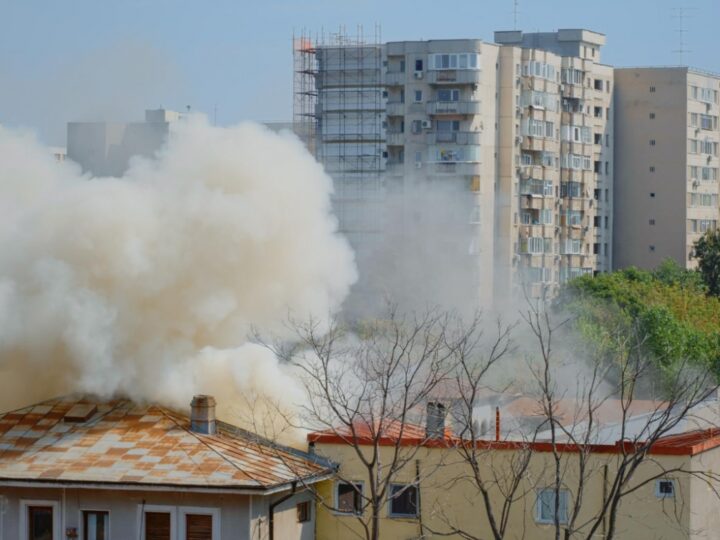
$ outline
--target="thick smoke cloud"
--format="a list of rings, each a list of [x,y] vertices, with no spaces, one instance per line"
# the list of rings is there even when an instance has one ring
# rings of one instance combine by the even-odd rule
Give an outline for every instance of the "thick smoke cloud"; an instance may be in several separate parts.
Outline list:
[[[277,334],[288,317],[326,317],[338,309],[356,276],[352,252],[336,229],[330,206],[331,181],[293,135],[277,135],[250,123],[227,129],[210,127],[202,117],[181,122],[155,160],[135,160],[124,178],[91,179],[72,164],[59,164],[32,137],[0,129],[0,410],[71,391],[118,395],[186,407],[195,392],[214,393],[221,403],[256,391],[287,402],[300,397],[291,376],[266,349],[247,342],[250,329]]]

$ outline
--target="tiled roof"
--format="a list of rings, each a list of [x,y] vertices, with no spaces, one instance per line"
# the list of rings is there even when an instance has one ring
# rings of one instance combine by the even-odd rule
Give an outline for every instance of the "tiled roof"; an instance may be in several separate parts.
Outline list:
[[[21,481],[38,481],[72,483],[128,484],[133,486],[178,487],[203,489],[268,490],[284,486],[300,479],[317,479],[331,472],[331,464],[303,452],[273,444],[239,428],[218,421],[217,435],[205,435],[190,431],[188,416],[157,405],[138,405],[126,400],[100,401],[66,396],[0,415],[0,482]]]

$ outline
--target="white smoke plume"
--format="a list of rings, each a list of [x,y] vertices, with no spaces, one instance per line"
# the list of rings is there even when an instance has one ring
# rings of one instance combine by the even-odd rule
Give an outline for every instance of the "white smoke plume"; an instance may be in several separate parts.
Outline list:
[[[277,135],[250,123],[231,128],[213,128],[202,118],[192,118],[178,126],[156,160],[135,160],[123,178],[94,179],[81,175],[76,165],[55,163],[50,153],[30,136],[0,129],[0,410],[71,391],[90,392],[106,396],[118,395],[186,407],[194,392],[212,393],[221,404],[255,391],[286,402],[301,398],[291,376],[265,348],[247,342],[251,328],[278,334],[286,317],[326,317],[338,309],[356,277],[352,251],[338,234],[330,206],[331,181],[293,135]]]

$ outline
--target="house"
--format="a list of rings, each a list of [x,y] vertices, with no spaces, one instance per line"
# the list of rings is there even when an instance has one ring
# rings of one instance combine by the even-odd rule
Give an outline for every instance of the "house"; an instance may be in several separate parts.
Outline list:
[[[484,500],[472,479],[471,469],[462,458],[462,448],[475,448],[480,473],[486,480],[490,503],[499,521],[512,473],[525,456],[529,455],[528,467],[520,474],[514,503],[507,508],[507,539],[531,538],[540,540],[554,538],[555,492],[555,449],[561,462],[561,486],[558,492],[558,516],[561,527],[566,523],[578,493],[578,480],[583,477],[582,504],[576,524],[589,523],[597,516],[625,455],[632,454],[636,449],[627,441],[593,443],[583,446],[558,441],[555,445],[546,440],[525,441],[514,439],[462,440],[453,435],[447,427],[435,425],[438,418],[428,410],[428,426],[407,425],[399,435],[399,426],[393,423],[377,441],[379,449],[378,462],[387,465],[396,451],[405,465],[394,476],[388,492],[397,496],[389,496],[380,514],[380,534],[382,538],[492,538]],[[652,445],[627,486],[628,494],[620,500],[614,539],[659,539],[689,538],[694,540],[716,538],[720,525],[720,516],[717,511],[720,461],[720,429],[682,421],[677,429],[666,434]],[[358,457],[358,450],[371,460],[376,443],[366,425],[315,432],[308,435],[309,445],[317,454],[340,464],[337,477],[318,484],[317,536],[318,540],[363,536],[360,520],[370,515],[359,493],[367,494],[368,473]],[[605,538],[609,524],[604,519],[594,538]],[[579,471],[579,455],[587,457],[584,474]],[[608,425],[603,428],[602,440],[614,429]],[[579,531],[581,536],[589,531],[587,526]],[[468,536],[452,535],[459,530]],[[714,400],[707,408],[717,407]]]
[[[126,540],[130,539],[151,540],[291,539],[308,540],[314,537],[315,513],[309,485],[327,478],[333,473],[333,464],[306,453],[274,444],[240,428],[215,419],[215,400],[207,395],[194,397],[190,416],[156,404],[137,404],[125,399],[101,400],[82,395],[53,399],[0,415],[0,538],[30,540]]]

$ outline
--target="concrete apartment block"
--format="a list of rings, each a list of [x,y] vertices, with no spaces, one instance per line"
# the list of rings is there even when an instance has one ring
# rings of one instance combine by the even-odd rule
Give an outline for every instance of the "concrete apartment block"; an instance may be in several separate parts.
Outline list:
[[[718,223],[718,157],[720,101],[720,76],[684,67],[616,68],[616,185],[615,210],[616,232],[614,244],[615,264],[618,268],[633,266],[650,269],[670,257],[686,268],[696,267],[696,262],[691,257],[693,243],[707,230],[716,228]]]

